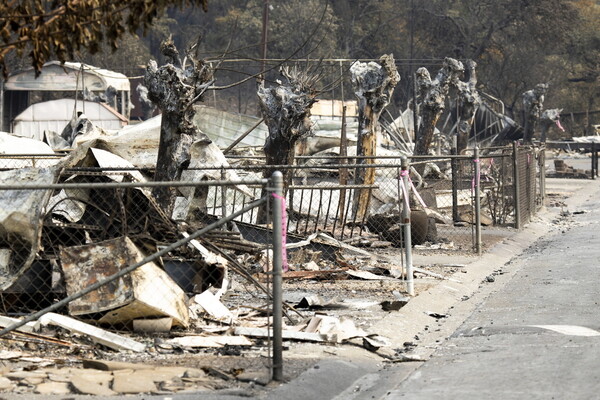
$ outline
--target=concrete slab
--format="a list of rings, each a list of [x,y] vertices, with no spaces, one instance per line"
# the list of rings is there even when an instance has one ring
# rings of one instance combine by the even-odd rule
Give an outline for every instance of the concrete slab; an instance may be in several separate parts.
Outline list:
[[[46,395],[61,395],[70,394],[71,392],[70,388],[68,384],[63,382],[48,382],[39,384],[36,388],[35,393]]]
[[[148,373],[150,370],[137,371],[123,370],[113,372],[114,376],[112,388],[114,391],[123,394],[129,394],[150,393],[154,392],[158,389],[150,375]]]
[[[78,393],[85,394],[101,396],[110,396],[118,394],[108,387],[108,383],[102,384],[90,379],[80,376],[73,376],[70,382]]]

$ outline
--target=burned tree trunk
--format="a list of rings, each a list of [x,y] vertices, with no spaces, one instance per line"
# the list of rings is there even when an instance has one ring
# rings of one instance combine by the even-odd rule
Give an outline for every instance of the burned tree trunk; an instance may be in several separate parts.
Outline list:
[[[533,138],[535,129],[540,118],[543,108],[544,96],[548,88],[548,84],[540,83],[533,89],[522,94],[523,106],[523,117],[524,137],[523,139],[524,143],[531,143]]]
[[[313,133],[310,118],[310,108],[316,101],[317,92],[315,86],[321,76],[295,67],[291,68],[283,67],[280,73],[287,81],[279,84],[275,87],[266,88],[263,83],[258,89],[259,102],[261,111],[269,132],[265,142],[264,149],[267,165],[293,165],[295,155],[294,151],[297,141]],[[289,171],[282,171],[285,185],[289,180]],[[274,169],[266,169],[264,176],[270,177]]]
[[[264,149],[267,166],[274,165],[293,165],[295,155],[295,145],[299,140],[308,136],[312,133],[312,124],[310,118],[310,108],[316,101],[317,91],[315,87],[321,77],[318,71],[302,70],[295,66],[291,68],[286,66],[279,71],[286,81],[275,87],[266,88],[263,81],[257,90],[261,112],[269,132],[265,142]],[[291,174],[289,169],[282,170],[284,185],[287,189]],[[266,223],[266,210],[260,208],[257,218],[259,223]],[[270,178],[276,168],[267,168],[264,173],[264,178]]]
[[[458,96],[457,101],[458,117],[456,130],[457,134],[457,144],[456,149],[458,155],[467,148],[469,136],[473,123],[475,113],[482,102],[476,88],[477,80],[475,68],[477,64],[472,60],[466,60],[467,81],[456,81],[457,86]]]
[[[352,81],[358,101],[359,116],[358,121],[357,156],[376,156],[377,138],[380,133],[379,117],[384,108],[388,105],[395,87],[400,80],[400,76],[397,71],[393,55],[383,55],[380,59],[380,64],[373,62],[366,63],[356,62],[351,67]],[[354,204],[353,209],[355,218],[362,219],[367,213],[369,201],[370,189],[357,189],[354,198]],[[359,185],[372,185],[375,181],[375,168],[357,168],[355,176],[355,183]],[[358,164],[373,164],[376,160],[356,158]]]
[[[162,113],[161,129],[158,156],[154,181],[175,181],[180,179],[182,171],[190,164],[190,147],[194,141],[202,139],[209,141],[207,137],[196,128],[192,122],[195,112],[193,104],[201,99],[202,95],[214,81],[211,68],[202,61],[188,55],[189,65],[182,65],[178,52],[171,40],[162,44],[161,50],[168,62],[159,68],[155,61],[150,61],[146,69],[144,80],[144,84],[148,89],[148,98],[157,105]],[[175,198],[175,191],[167,187],[155,188],[153,193],[160,206],[169,214],[172,210]]]
[[[463,64],[461,62],[451,58],[446,58],[435,79],[431,80],[430,75],[427,69],[422,67],[417,70],[416,75],[417,82],[419,89],[419,96],[421,100],[421,104],[419,108],[421,116],[421,124],[418,130],[418,137],[416,141],[414,155],[425,155],[427,154],[433,138],[436,124],[445,108],[445,100],[449,90],[450,85],[455,84],[464,70]],[[420,163],[417,169],[420,174],[422,174],[425,166]]]

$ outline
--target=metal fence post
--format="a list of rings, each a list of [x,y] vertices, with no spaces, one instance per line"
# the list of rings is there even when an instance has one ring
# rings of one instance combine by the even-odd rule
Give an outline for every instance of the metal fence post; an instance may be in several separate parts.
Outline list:
[[[598,164],[599,159],[598,154],[598,150],[596,147],[595,156],[595,166],[596,176],[598,176],[598,166],[599,162]]]
[[[409,165],[406,157],[402,157],[401,162],[401,174],[404,191],[403,196],[405,196],[404,206],[402,212],[403,236],[406,258],[406,271],[407,291],[410,296],[414,296],[414,280],[413,273],[412,254],[411,231],[411,219],[409,201],[409,189],[410,185],[409,178]]]
[[[477,145],[474,149],[473,161],[474,163],[474,189],[475,221],[475,231],[476,241],[475,245],[478,256],[482,254],[481,224],[481,215],[480,192],[480,168],[479,149]]]
[[[272,270],[273,280],[273,354],[272,379],[280,382],[283,380],[283,357],[282,352],[283,348],[282,337],[282,261],[283,250],[282,235],[283,194],[283,174],[279,171],[274,171],[271,177],[271,187],[273,192],[272,211],[273,243],[273,268]]]
[[[540,180],[540,195],[541,197],[540,202],[540,206],[544,206],[545,202],[546,193],[545,170],[545,146],[542,146],[539,153]]]
[[[592,141],[591,146],[591,179],[595,179],[597,174],[596,165],[596,156],[597,158],[596,149],[596,143]]]
[[[521,229],[521,215],[520,192],[519,173],[518,169],[519,165],[518,158],[518,148],[516,140],[513,144],[513,160],[512,158],[513,166],[513,174],[514,204],[514,208],[515,228],[519,230]]]
[[[453,157],[450,162],[451,162],[451,170],[452,200],[452,217],[453,223],[459,222],[458,203],[458,188],[459,160]],[[455,146],[453,150],[453,155],[456,155]]]

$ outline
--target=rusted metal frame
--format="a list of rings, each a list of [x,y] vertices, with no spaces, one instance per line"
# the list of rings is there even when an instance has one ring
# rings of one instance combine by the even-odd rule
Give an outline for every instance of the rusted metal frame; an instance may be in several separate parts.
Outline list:
[[[344,218],[342,222],[341,229],[341,234],[340,239],[341,241],[344,237],[345,233],[345,228],[347,223],[347,219],[349,212],[351,204],[351,201],[347,201],[346,204],[346,208],[344,214]]]
[[[329,215],[331,207],[333,194],[333,189],[329,189],[329,198],[328,205],[326,213],[324,220],[323,230],[326,230],[328,221],[329,219]]]
[[[125,268],[112,275],[105,278],[87,287],[79,292],[69,296],[45,308],[26,317],[20,321],[5,328],[0,331],[0,337],[23,326],[29,322],[35,321],[47,313],[58,309],[65,306],[72,301],[78,299],[95,290],[105,285],[130,273],[138,268],[163,256],[214,229],[224,225],[252,209],[260,206],[267,202],[267,198],[262,198],[251,203],[243,209],[217,221],[212,223],[188,236],[179,240],[164,248],[146,257],[140,261]]]
[[[363,232],[365,224],[365,222],[367,218],[369,213],[371,200],[372,196],[372,188],[368,188],[368,197],[366,207],[367,212],[362,216],[361,222],[359,230],[359,236],[361,236]]]
[[[312,205],[314,190],[312,189],[310,189],[310,193],[308,206],[308,210],[306,218],[305,229],[304,228],[305,235],[308,231],[308,226],[310,221],[310,217],[312,209]]]
[[[318,227],[318,223],[320,218],[321,212],[323,205],[323,189],[320,189],[319,192],[319,204],[317,212],[317,214],[315,222],[314,231],[317,231]]]
[[[341,206],[341,204],[338,198],[338,212],[336,212],[334,218],[332,226],[332,236],[336,237],[335,236],[335,232],[337,224],[340,214],[339,209]],[[333,194],[333,191],[332,192]]]
[[[296,223],[296,227],[295,232],[298,233],[299,233],[299,222],[298,222],[300,217],[302,208],[301,207],[303,203],[304,197],[304,190],[302,189],[300,189],[300,207],[299,205],[300,212],[296,213],[297,212],[293,211],[293,216],[295,221],[297,221]]]

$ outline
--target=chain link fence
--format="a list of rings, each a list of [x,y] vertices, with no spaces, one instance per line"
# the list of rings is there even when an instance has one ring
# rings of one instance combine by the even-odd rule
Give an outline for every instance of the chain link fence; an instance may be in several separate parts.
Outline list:
[[[190,334],[217,329],[218,325],[234,318],[233,312],[218,301],[233,283],[247,287],[246,294],[228,298],[228,305],[236,307],[235,320],[252,319],[252,329],[239,324],[230,329],[239,335],[264,330],[269,349],[282,345],[272,333],[282,301],[276,299],[273,262],[282,258],[274,256],[285,242],[284,277],[307,277],[318,273],[306,267],[318,259],[321,274],[358,269],[344,252],[377,257],[400,268],[398,276],[410,282],[411,251],[405,247],[408,221],[414,251],[479,252],[487,242],[486,229],[525,225],[542,204],[544,195],[544,149],[522,146],[486,149],[483,155],[413,157],[406,161],[390,157],[299,157],[295,166],[265,166],[260,158],[230,158],[228,166],[200,166],[194,170],[207,172],[214,179],[171,183],[172,204],[158,205],[152,192],[166,184],[147,180],[152,171],[119,165],[98,168],[88,154],[75,165],[63,163],[61,157],[3,156],[0,191],[0,313],[6,316],[24,316],[19,326],[36,321],[71,328],[75,320],[98,328],[127,333],[126,342],[100,342],[110,347],[137,351],[148,346],[190,346],[188,342],[162,339],[161,333],[176,329]],[[275,194],[269,177],[275,169],[283,171],[282,197]],[[374,171],[374,181],[361,185],[354,181],[360,169]],[[286,304],[281,312],[287,315],[295,310]],[[284,215],[273,217],[272,210],[279,208]],[[272,367],[281,366],[281,359],[273,361]]]
[[[2,319],[2,335],[24,329],[28,323],[57,325],[76,333],[87,335],[95,341],[115,350],[143,351],[156,338],[172,329],[199,332],[212,323],[231,321],[235,315],[218,301],[227,290],[233,273],[240,285],[250,285],[255,289],[250,304],[263,311],[265,329],[272,330],[274,303],[275,290],[271,287],[273,263],[282,257],[273,257],[273,251],[280,251],[283,236],[272,222],[272,214],[277,208],[276,190],[268,179],[255,179],[173,183],[147,182],[139,170],[118,168],[70,167],[60,165],[47,168],[20,168],[0,171],[0,302],[2,316],[27,316],[20,320]],[[261,213],[266,217],[259,230],[242,234],[236,226],[236,221],[252,220],[252,216]],[[171,213],[155,201],[152,191],[167,187],[175,198]],[[134,332],[135,336],[117,336],[94,328]],[[163,346],[193,348],[194,344],[171,343],[166,341]],[[260,187],[258,196],[252,195],[249,187]],[[253,274],[259,269],[263,280],[257,280]],[[194,213],[193,218],[177,219],[189,213]]]

